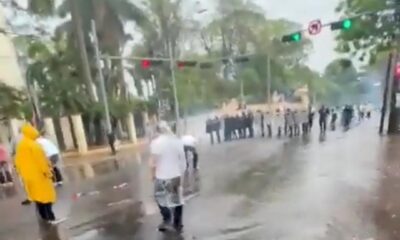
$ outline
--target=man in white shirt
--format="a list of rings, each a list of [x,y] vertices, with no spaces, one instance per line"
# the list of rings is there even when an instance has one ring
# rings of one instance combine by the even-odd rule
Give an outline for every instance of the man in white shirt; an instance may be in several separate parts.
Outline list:
[[[42,136],[36,140],[42,147],[46,155],[46,156],[51,163],[53,168],[53,181],[58,185],[62,185],[63,183],[63,178],[61,172],[57,166],[57,165],[60,161],[60,152],[58,148],[53,142],[46,138]]]
[[[183,141],[185,155],[186,157],[187,164],[187,168],[189,168],[189,159],[193,158],[193,167],[194,169],[198,169],[198,154],[196,148],[197,140],[191,135],[185,135],[181,137],[182,143]]]
[[[186,162],[183,143],[178,137],[174,135],[167,123],[165,121],[161,121],[157,126],[156,130],[158,136],[151,141],[150,148],[151,155],[149,163],[150,162],[151,173],[155,188],[154,192],[156,201],[160,209],[163,221],[158,228],[161,231],[174,230],[181,233],[183,227],[182,223],[183,205],[182,186],[184,173],[186,168]]]

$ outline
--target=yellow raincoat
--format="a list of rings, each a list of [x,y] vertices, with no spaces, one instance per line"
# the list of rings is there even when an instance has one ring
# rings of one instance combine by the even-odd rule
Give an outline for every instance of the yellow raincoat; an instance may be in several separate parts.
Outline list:
[[[23,181],[28,199],[34,202],[45,203],[54,203],[56,199],[56,194],[52,180],[52,169],[43,149],[35,140],[39,137],[39,133],[31,124],[25,124],[21,129],[23,137],[18,144],[16,148],[15,165],[17,170]]]

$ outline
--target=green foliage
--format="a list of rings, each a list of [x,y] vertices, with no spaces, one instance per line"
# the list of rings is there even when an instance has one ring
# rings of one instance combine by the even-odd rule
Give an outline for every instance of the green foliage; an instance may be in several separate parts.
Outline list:
[[[80,79],[77,74],[79,67],[76,63],[76,58],[72,51],[68,51],[68,48],[65,39],[58,39],[53,42],[46,43],[35,40],[31,42],[28,51],[31,62],[27,68],[26,77],[29,84],[33,86],[37,86],[39,93],[40,106],[45,115],[52,116],[58,116],[66,114],[72,114],[82,112],[88,107],[90,101],[85,90],[85,86]]]
[[[399,29],[397,23],[393,22],[393,18],[377,14],[370,14],[354,19],[353,24],[351,29],[347,31],[341,31],[337,37],[338,42],[337,51],[357,55],[362,60],[370,60],[366,63],[374,64],[378,53],[383,51],[387,51],[393,48],[395,43],[395,33],[397,33]],[[364,0],[360,1],[348,0],[342,0],[335,11],[339,12],[343,17],[348,17],[368,12],[376,12],[380,10],[387,9],[387,1],[377,0]]]
[[[20,118],[24,116],[24,112],[25,108],[24,108],[27,102],[27,97],[25,92],[14,88],[9,86],[5,84],[0,81],[0,120],[4,120],[10,118]]]
[[[351,102],[354,103],[359,103],[359,98],[361,93],[363,93],[363,87],[362,82],[359,81],[359,75],[357,71],[350,60],[346,59],[337,59],[329,64],[326,68],[324,74],[324,78],[328,80],[331,83],[337,86],[336,88],[329,92],[329,101],[342,104]]]

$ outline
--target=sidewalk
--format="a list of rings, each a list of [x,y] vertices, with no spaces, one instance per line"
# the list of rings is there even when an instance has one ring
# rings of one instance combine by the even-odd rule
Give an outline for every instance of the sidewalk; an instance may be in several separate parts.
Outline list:
[[[112,155],[108,146],[102,146],[97,148],[91,149],[85,154],[80,154],[75,151],[62,153],[63,160],[65,166],[69,166],[80,163],[85,162],[101,161],[117,159],[138,151],[142,151],[148,144],[148,141],[145,139],[139,139],[137,144],[129,143],[122,144],[117,147],[117,155]]]

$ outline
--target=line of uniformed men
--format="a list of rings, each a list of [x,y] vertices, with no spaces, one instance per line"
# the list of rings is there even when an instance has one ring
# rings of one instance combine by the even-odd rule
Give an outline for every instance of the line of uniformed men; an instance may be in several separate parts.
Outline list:
[[[271,138],[274,133],[280,138],[283,134],[290,137],[300,135],[300,133],[307,134],[312,126],[312,122],[313,114],[311,114],[306,110],[292,110],[288,109],[284,112],[278,109],[274,113],[267,111],[264,112],[259,110],[254,113],[250,111],[235,115],[227,115],[220,119],[216,117],[213,119],[208,119],[206,123],[206,131],[210,136],[211,143],[214,144],[214,134],[215,134],[219,143],[221,142],[220,131],[223,127],[225,141],[229,141],[237,139],[250,138],[257,136],[265,137],[266,135]]]

